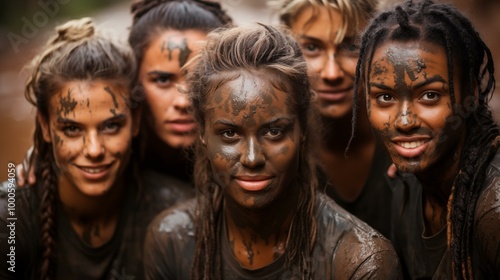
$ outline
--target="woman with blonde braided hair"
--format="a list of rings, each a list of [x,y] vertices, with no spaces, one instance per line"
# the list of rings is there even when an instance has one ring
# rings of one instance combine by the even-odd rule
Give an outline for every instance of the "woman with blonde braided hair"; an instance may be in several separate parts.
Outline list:
[[[500,279],[500,132],[487,105],[495,86],[494,67],[491,52],[467,18],[450,5],[435,3],[429,0],[419,1],[409,1],[381,14],[372,21],[363,36],[356,76],[358,86],[355,91],[365,100],[369,118],[372,126],[385,145],[398,169],[414,175],[402,174],[395,180],[392,230],[392,240],[402,262],[406,279]],[[358,121],[353,117],[353,128]]]
[[[33,158],[38,183],[36,187],[17,188],[10,182],[3,183],[0,190],[0,231],[2,235],[15,233],[13,242],[0,242],[0,279],[112,279],[127,275],[142,279],[142,249],[146,226],[158,212],[187,196],[184,191],[187,187],[179,183],[168,184],[160,188],[141,183],[132,148],[133,137],[138,135],[142,97],[132,95],[130,90],[136,67],[134,55],[130,49],[111,41],[96,31],[92,19],[84,18],[79,20],[70,21],[56,28],[57,34],[47,44],[41,54],[32,61],[31,73],[26,86],[25,96],[37,109],[34,147],[37,152]],[[16,227],[9,232],[7,226],[13,223]],[[10,203],[14,193],[15,202]]]

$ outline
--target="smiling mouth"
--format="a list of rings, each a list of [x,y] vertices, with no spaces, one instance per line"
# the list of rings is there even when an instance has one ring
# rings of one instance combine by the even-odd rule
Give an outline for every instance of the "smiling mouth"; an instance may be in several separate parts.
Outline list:
[[[87,166],[82,166],[76,165],[79,169],[83,171],[83,175],[89,179],[98,179],[106,175],[108,170],[109,170],[113,163],[110,163],[110,164],[93,167]]]
[[[413,149],[423,145],[426,141],[420,140],[420,141],[402,142],[395,142],[399,145],[407,149]]]

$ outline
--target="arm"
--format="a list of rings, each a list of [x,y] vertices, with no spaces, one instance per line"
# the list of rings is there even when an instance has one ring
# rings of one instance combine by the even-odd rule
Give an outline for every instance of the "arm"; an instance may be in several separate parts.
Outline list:
[[[178,209],[175,207],[159,214],[148,227],[145,241],[144,252],[144,266],[146,279],[189,279],[192,261],[194,253],[194,233],[193,222],[190,215],[184,210]]]
[[[387,248],[387,250],[378,251],[367,257],[356,269],[353,274],[349,279],[392,279],[402,279],[401,268],[396,254],[392,248]]]

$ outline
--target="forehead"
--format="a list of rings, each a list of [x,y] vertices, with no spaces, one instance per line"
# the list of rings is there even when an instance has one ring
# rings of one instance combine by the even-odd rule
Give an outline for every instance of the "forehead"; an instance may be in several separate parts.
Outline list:
[[[431,74],[439,74],[444,78],[448,78],[448,67],[447,56],[443,48],[435,44],[421,41],[403,42],[398,42],[390,41],[381,45],[375,49],[370,68],[370,78],[379,77],[403,75],[409,77],[412,81],[419,78],[416,77],[421,75],[425,78]]]
[[[277,115],[289,114],[293,111],[289,101],[289,93],[277,88],[271,81],[275,77],[266,75],[265,73],[259,73],[239,72],[236,78],[224,81],[208,95],[206,110],[212,112],[211,116],[225,116],[236,119],[241,118],[246,118],[252,115],[258,115],[271,117]]]
[[[308,5],[298,11],[293,18],[290,26],[293,32],[300,35],[301,34],[320,39],[325,42],[331,41],[339,44],[345,37],[355,37],[358,33],[358,28],[362,28],[367,24],[367,20],[359,18],[359,22],[356,22],[352,19],[345,22],[340,10],[333,7],[320,6],[314,5]],[[345,34],[341,35],[339,33],[344,33],[343,29],[346,29]]]
[[[171,59],[174,57],[185,56],[190,58],[194,56],[203,48],[206,38],[206,33],[198,30],[177,30],[167,29],[158,34],[145,49],[142,65],[154,65],[171,61],[178,62],[178,59]],[[166,59],[160,59],[162,58],[168,58]]]
[[[76,117],[84,115],[91,115],[96,118],[104,113],[104,117],[108,118],[119,113],[126,113],[130,111],[127,101],[129,94],[125,87],[110,82],[102,81],[73,81],[64,84],[60,91],[54,94],[50,99],[51,111],[56,113],[60,117]]]

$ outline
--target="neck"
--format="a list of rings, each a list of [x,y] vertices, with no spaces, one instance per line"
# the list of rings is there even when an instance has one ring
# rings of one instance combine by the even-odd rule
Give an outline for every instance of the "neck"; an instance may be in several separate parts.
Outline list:
[[[148,132],[147,141],[143,141],[146,143],[145,150],[145,154],[146,162],[150,163],[154,166],[164,168],[176,168],[185,167],[189,165],[189,148],[176,148],[172,147],[161,140],[154,132],[149,130]],[[182,172],[187,172],[183,170]]]
[[[333,119],[331,118],[322,117],[323,128],[325,133],[322,139],[322,145],[323,149],[333,153],[344,153],[351,138],[352,130],[352,114],[349,113],[342,117]],[[369,124],[366,110],[360,108],[358,112],[356,128],[355,129],[355,136],[350,145],[350,150],[356,150],[361,147],[374,141],[374,137]]]
[[[73,220],[85,220],[104,221],[116,218],[116,217],[121,209],[121,204],[124,192],[125,193],[123,179],[117,181],[114,185],[108,192],[101,196],[93,197],[85,195],[74,186],[67,182],[64,177],[61,177],[59,185],[59,197],[64,209],[72,221]]]
[[[225,199],[224,208],[224,214],[226,218],[227,228],[227,235],[229,240],[235,257],[242,266],[251,269],[255,269],[263,267],[270,264],[285,252],[287,239],[292,220],[296,212],[289,209],[288,205],[298,205],[298,191],[290,190],[286,192],[293,195],[285,195],[267,207],[260,209],[253,209],[243,208],[235,202],[229,199]]]
[[[422,197],[424,221],[426,226],[425,230],[425,234],[429,236],[433,235],[440,231],[446,224],[447,204],[452,191],[453,184],[455,179],[459,163],[461,147],[462,147],[461,142],[451,153],[442,156],[442,160],[430,166],[423,172],[415,174],[421,183],[423,188],[422,193]]]

